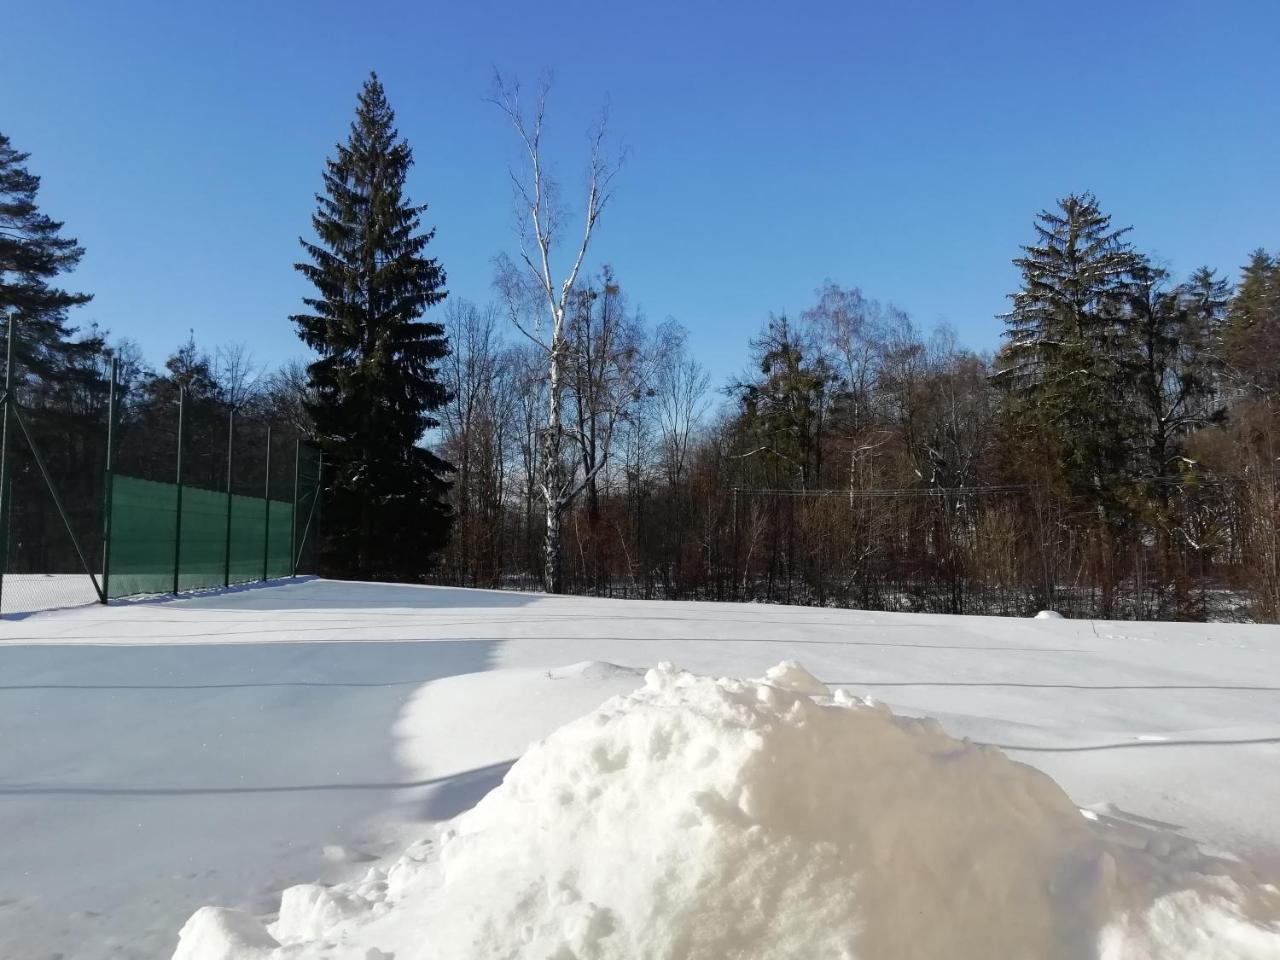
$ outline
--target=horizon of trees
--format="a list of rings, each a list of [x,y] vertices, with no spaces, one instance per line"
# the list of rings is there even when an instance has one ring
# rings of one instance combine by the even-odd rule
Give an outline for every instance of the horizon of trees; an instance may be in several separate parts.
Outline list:
[[[967,350],[945,326],[925,334],[904,311],[828,280],[799,317],[770,316],[750,345],[754,365],[736,380],[715,389],[676,322],[652,325],[629,309],[623,284],[611,269],[587,279],[569,336],[578,360],[568,393],[576,456],[606,464],[565,518],[565,585],[568,590],[618,596],[768,600],[935,612],[1025,614],[1048,607],[1075,616],[1196,619],[1278,618],[1280,400],[1274,345],[1280,328],[1280,260],[1256,253],[1235,290],[1203,269],[1177,284],[1114,236],[1095,247],[1109,262],[1073,266],[1058,284],[1081,307],[1073,329],[1051,330],[1043,304],[1056,296],[1038,263],[1094,227],[1109,232],[1095,200],[1085,195],[1037,221],[1052,234],[1028,246],[1025,289],[1037,294],[1014,302],[1004,348],[994,356]],[[500,306],[453,301],[445,319],[452,346],[444,378],[455,399],[442,413],[440,451],[460,466],[450,493],[459,524],[436,580],[475,586],[536,586],[540,580],[537,417],[545,385],[530,349],[507,333]],[[1095,272],[1107,281],[1086,297],[1077,285]],[[1047,329],[1024,332],[1038,316]]]
[[[473,586],[544,587],[617,596],[764,600],[934,612],[1024,614],[1046,607],[1079,617],[1280,620],[1280,256],[1257,249],[1234,284],[1205,267],[1179,277],[1133,248],[1090,194],[1075,194],[1039,214],[1015,264],[1022,273],[996,354],[967,350],[946,327],[922,332],[905,311],[828,279],[798,315],[768,315],[749,344],[750,366],[727,384],[713,386],[679,322],[651,322],[632,308],[624,270],[580,271],[591,230],[562,282],[534,258],[532,289],[513,262],[499,264],[493,303],[442,300],[443,270],[404,316],[431,306],[428,403],[397,443],[432,469],[432,498],[444,498],[453,534],[418,552],[404,549],[389,576]],[[316,371],[294,361],[273,372],[257,367],[245,346],[204,351],[189,338],[155,371],[132,342],[70,327],[65,311],[88,297],[56,291],[43,328],[29,327],[17,397],[58,444],[55,473],[84,478],[67,499],[93,499],[110,358],[122,366],[124,416],[140,426],[167,418],[180,388],[213,423],[234,409],[324,443]],[[517,189],[553,191],[536,176],[543,96],[530,119],[501,86],[497,100],[521,136],[536,172]],[[326,538],[362,537],[365,551],[378,549],[362,517],[326,516]],[[9,191],[34,198],[37,183],[5,139]],[[596,138],[587,210],[598,216],[614,167],[600,165]],[[0,311],[20,303],[20,273],[6,262],[0,282]],[[75,266],[75,240],[61,241],[50,277]],[[549,247],[537,221],[523,238]],[[60,369],[40,370],[39,357],[57,358]],[[330,550],[328,571],[345,572]],[[551,567],[553,526],[559,564]],[[50,237],[62,225],[37,224]]]

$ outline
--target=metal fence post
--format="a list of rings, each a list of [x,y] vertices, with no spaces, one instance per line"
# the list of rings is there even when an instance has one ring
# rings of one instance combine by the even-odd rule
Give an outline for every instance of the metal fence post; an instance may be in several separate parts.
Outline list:
[[[316,562],[311,573],[316,574],[319,564],[319,539],[323,516],[323,484],[325,462],[322,449],[318,454],[315,493],[315,526],[312,536],[312,542],[316,544],[315,551]]]
[[[738,600],[738,575],[737,571],[739,555],[738,548],[738,514],[739,488],[735,485],[732,489],[732,563],[730,586],[730,600]],[[745,581],[745,572],[743,578]]]
[[[183,485],[185,406],[185,388],[179,387],[175,484],[176,488],[175,536],[173,570],[173,593],[177,594],[180,590],[181,549],[183,509]]]
[[[12,393],[14,388],[13,375],[16,334],[14,313],[7,314],[7,341],[4,392],[0,396],[0,604],[3,596],[3,578],[7,567],[9,532],[10,503],[12,492],[9,476],[10,465],[8,456],[10,408],[13,401]]]
[[[2,615],[2,589],[4,572],[7,568],[8,542],[11,516],[10,515],[12,495],[12,481],[8,474],[0,469],[0,615]]]
[[[235,422],[235,413],[234,409],[229,413],[227,452],[226,503],[226,522],[224,564],[224,587],[230,587],[231,546],[232,538],[232,495],[234,434]]]
[[[298,561],[299,547],[297,540],[297,528],[301,445],[301,441],[299,437],[295,441],[295,463],[293,493],[293,501],[291,523],[290,560],[290,576],[296,579]]]
[[[112,357],[110,365],[110,380],[108,402],[108,415],[103,503],[103,554],[102,604],[106,604],[109,597],[112,527],[113,492],[114,480],[115,432],[117,410],[118,358]]]
[[[264,540],[262,581],[268,580],[270,551],[269,548],[270,527],[271,487],[270,483],[271,473],[271,428],[269,423],[266,428],[266,446],[264,492]]]

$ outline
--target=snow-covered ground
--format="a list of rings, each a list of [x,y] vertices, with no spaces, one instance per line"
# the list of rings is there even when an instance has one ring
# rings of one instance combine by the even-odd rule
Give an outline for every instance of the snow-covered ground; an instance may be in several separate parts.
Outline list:
[[[97,602],[97,596],[91,579],[85,574],[20,574],[6,573],[0,586],[0,615],[8,617],[19,617],[39,612],[54,610]]]
[[[528,745],[614,695],[640,687],[644,670],[663,660],[699,674],[757,677],[782,660],[797,660],[824,683],[887,702],[899,714],[937,716],[948,733],[991,744],[1053,776],[1074,801],[1123,834],[1177,844],[1179,836],[1247,860],[1265,878],[1280,873],[1280,629],[1271,626],[1119,623],[943,617],[727,604],[615,601],[431,588],[310,581],[173,600],[79,608],[0,622],[0,910],[0,957],[159,957],[173,952],[179,928],[197,908],[210,903],[272,915],[282,888],[297,883],[351,879],[427,832],[429,822],[452,818],[493,788]]]

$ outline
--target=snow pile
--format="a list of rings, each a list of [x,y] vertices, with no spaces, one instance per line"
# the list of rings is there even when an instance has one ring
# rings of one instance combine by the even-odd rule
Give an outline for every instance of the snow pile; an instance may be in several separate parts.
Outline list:
[[[1111,837],[1097,815],[1086,819],[1050,778],[991,749],[952,739],[933,721],[896,717],[879,704],[831,691],[794,663],[783,663],[757,681],[703,678],[663,665],[647,674],[642,689],[613,699],[530,748],[497,788],[433,839],[415,846],[387,872],[372,867],[363,881],[330,889],[309,885],[288,889],[269,932],[243,913],[204,907],[184,926],[175,960],[386,960],[525,960],[624,960],[677,957],[689,960],[991,958],[1256,958],[1280,956],[1277,892],[1186,849]]]

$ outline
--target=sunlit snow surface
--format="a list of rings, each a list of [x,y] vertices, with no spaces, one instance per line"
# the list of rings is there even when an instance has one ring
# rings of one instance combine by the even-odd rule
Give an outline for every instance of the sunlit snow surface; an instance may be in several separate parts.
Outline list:
[[[617,694],[641,687],[645,668],[667,659],[697,674],[758,677],[780,660],[798,660],[823,683],[884,701],[899,715],[936,715],[947,733],[993,744],[1052,775],[1113,842],[1197,864],[1207,851],[1233,853],[1265,879],[1280,862],[1280,824],[1273,807],[1280,790],[1280,634],[1276,627],[934,617],[759,606],[627,602],[317,581],[167,602],[88,607],[0,623],[0,912],[0,956],[165,957],[175,948],[178,929],[199,906],[213,903],[270,919],[288,885],[355,879],[391,867],[403,848],[490,791],[528,744]],[[1164,898],[1171,929],[1187,904]],[[1115,928],[1108,950],[1137,934]]]

